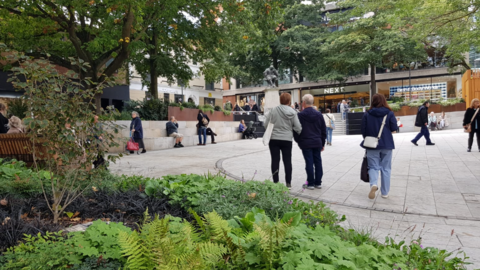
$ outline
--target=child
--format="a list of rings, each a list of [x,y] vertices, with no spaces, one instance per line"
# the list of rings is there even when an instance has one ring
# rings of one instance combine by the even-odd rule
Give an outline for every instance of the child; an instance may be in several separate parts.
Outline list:
[[[401,132],[400,131],[400,127],[403,127],[403,125],[402,125],[399,117],[397,117],[397,127],[398,125],[397,133]]]

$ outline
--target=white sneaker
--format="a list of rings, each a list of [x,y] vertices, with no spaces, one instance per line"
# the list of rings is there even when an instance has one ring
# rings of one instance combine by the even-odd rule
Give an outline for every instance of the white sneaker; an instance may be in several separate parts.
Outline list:
[[[386,199],[390,196],[388,194],[386,195],[381,195],[382,198]]]
[[[373,199],[375,198],[375,194],[378,189],[379,188],[375,185],[374,185],[370,187],[372,188],[371,189],[368,196],[369,199]]]

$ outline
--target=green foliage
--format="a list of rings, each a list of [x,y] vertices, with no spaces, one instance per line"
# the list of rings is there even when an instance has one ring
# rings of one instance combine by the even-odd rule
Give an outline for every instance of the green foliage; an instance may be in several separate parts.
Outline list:
[[[437,102],[439,104],[443,106],[450,106],[460,103],[464,103],[464,100],[459,98],[454,98],[450,99],[443,99]]]
[[[217,105],[214,107],[214,111],[222,111],[222,108],[219,106]]]
[[[74,265],[71,269],[76,270],[116,270],[121,269],[122,265],[124,264],[120,263],[122,262],[103,259],[102,257],[96,258],[92,257],[88,257],[84,262],[78,265]]]
[[[22,96],[21,98],[17,98],[11,99],[8,101],[8,110],[7,114],[10,115],[19,117],[20,119],[24,119],[28,110],[28,108],[27,104],[23,98]]]
[[[395,111],[400,111],[401,107],[402,106],[398,103],[391,103],[393,104],[389,104],[389,105],[392,110],[392,111],[397,112]]]
[[[291,211],[293,201],[290,197],[286,188],[282,185],[277,185],[270,181],[258,182],[260,181],[234,181],[218,175],[209,175],[205,176],[193,175],[182,175],[178,176],[167,176],[162,179],[151,179],[146,182],[145,193],[150,196],[160,194],[168,196],[172,203],[180,204],[185,209],[192,208],[201,214],[210,212],[214,210],[221,216],[227,219],[237,216],[244,216],[253,207],[265,209],[268,216],[273,217],[283,216],[284,213]]]
[[[134,111],[138,112],[140,116],[143,120],[149,120],[158,121],[167,120],[168,116],[168,106],[173,106],[169,102],[159,99],[148,99],[150,100],[137,101],[133,100],[128,101],[125,105],[122,112],[128,112],[129,116],[129,120],[131,120],[131,112]]]
[[[21,161],[0,159],[0,195],[6,195],[6,194],[17,197],[26,198],[42,193],[41,185],[41,181],[47,182],[50,178],[50,173],[42,170],[35,172],[31,169],[27,168],[25,163]]]
[[[118,262],[123,264],[126,260],[121,256],[120,247],[118,241],[118,235],[122,233],[127,235],[131,233],[130,229],[121,223],[113,223],[107,224],[99,220],[94,222],[85,232],[79,232],[71,233],[67,238],[63,237],[61,232],[55,233],[46,233],[43,237],[39,232],[38,236],[26,235],[25,242],[18,246],[11,248],[0,257],[0,269],[68,269],[75,265],[79,269],[88,269],[82,264],[85,260],[88,264],[92,264],[92,258],[100,258]]]

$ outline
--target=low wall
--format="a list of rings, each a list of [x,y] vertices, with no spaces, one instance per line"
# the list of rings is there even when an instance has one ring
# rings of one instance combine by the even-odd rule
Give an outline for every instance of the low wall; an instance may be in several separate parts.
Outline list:
[[[463,124],[464,111],[459,111],[455,112],[448,112],[446,113],[447,119],[448,124],[449,122],[449,127],[446,128],[449,129],[458,129],[463,128],[462,124]],[[419,127],[415,127],[415,123],[416,115],[411,115],[407,116],[398,116],[403,126],[404,127],[400,128],[400,132],[417,132],[421,129]],[[439,112],[438,111],[434,111],[437,117],[439,116]],[[429,111],[431,111],[430,108]]]
[[[197,117],[199,112],[199,109],[191,109],[185,108],[182,110],[178,107],[168,107],[168,118],[169,120],[171,116],[176,116],[174,117],[179,121],[197,121]],[[219,111],[214,111],[213,114],[210,112],[205,112],[205,113],[211,121],[233,121],[233,115],[231,114],[227,116],[223,112]]]
[[[458,103],[453,105],[447,106],[443,106],[439,104],[431,104],[429,108],[429,112],[433,111],[433,112],[437,113],[446,112],[450,112],[465,111],[466,105],[465,103]],[[403,116],[416,115],[418,111],[419,107],[402,106],[400,110],[401,111],[398,111],[394,112],[395,116]]]
[[[147,151],[173,148],[175,142],[175,138],[167,137],[166,126],[167,121],[142,121],[143,132],[144,136],[144,143]],[[241,133],[237,133],[239,123],[231,121],[211,121],[209,126],[217,135],[215,138],[215,142],[221,142],[237,140],[241,139]],[[179,133],[185,135],[182,144],[186,146],[191,146],[199,144],[196,125],[198,121],[178,121],[179,127],[178,129]],[[110,153],[116,153],[124,151],[126,143],[130,135],[129,129],[131,121],[116,121],[115,123],[126,127],[121,130],[121,138],[122,142],[120,147],[110,149]],[[207,144],[211,142],[211,137],[207,135]]]

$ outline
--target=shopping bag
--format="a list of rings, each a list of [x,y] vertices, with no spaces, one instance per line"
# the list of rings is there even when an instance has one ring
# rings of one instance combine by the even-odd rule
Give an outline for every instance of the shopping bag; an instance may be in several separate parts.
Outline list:
[[[273,131],[274,125],[274,124],[270,122],[267,127],[265,132],[263,136],[263,142],[265,146],[268,146],[269,144],[270,139]]]
[[[361,169],[361,180],[368,183],[369,182],[368,165],[368,161],[366,151],[365,154],[363,158]]]
[[[135,142],[134,141],[132,137],[131,137],[129,141],[127,143],[127,150],[132,151],[139,151],[139,144]]]

